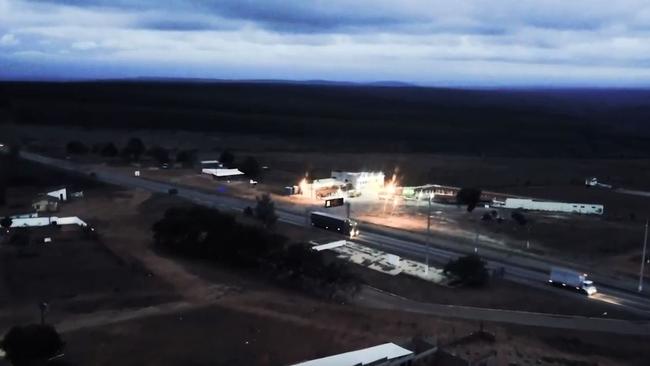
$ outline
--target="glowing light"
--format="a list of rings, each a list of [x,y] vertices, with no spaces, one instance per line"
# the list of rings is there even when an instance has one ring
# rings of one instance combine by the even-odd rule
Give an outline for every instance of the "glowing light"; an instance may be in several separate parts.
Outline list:
[[[307,195],[308,189],[308,185],[307,180],[308,179],[304,178],[300,181],[299,185],[300,191],[302,195]]]

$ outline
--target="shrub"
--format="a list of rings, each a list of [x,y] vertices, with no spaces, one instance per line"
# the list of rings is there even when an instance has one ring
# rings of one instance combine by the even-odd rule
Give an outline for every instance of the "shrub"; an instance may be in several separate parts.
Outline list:
[[[464,284],[474,287],[481,287],[487,284],[489,277],[485,262],[477,255],[466,255],[455,260],[451,260],[445,265],[444,270],[445,273],[454,275],[456,277]]]
[[[527,218],[520,212],[516,212],[516,211],[511,213],[511,218],[520,225],[523,226],[525,226],[528,222]]]
[[[470,212],[477,206],[480,201],[481,195],[481,190],[476,188],[461,188],[457,193],[456,198],[458,205],[467,205],[467,211]]]
[[[79,141],[70,141],[66,146],[66,150],[68,154],[81,155],[89,153],[89,149],[86,145]]]
[[[40,364],[46,364],[49,359],[60,354],[64,348],[64,344],[55,328],[51,325],[33,324],[25,326],[15,326],[11,328],[0,343],[0,347],[6,352],[6,358],[15,366],[26,366]]]

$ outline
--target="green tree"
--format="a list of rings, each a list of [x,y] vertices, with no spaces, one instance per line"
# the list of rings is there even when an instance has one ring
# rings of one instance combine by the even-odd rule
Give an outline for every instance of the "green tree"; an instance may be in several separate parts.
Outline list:
[[[467,205],[467,211],[470,212],[477,206],[480,201],[481,195],[481,190],[476,188],[462,188],[457,192],[456,197],[457,203],[460,205]]]
[[[6,354],[6,358],[15,366],[24,366],[45,365],[50,358],[59,355],[63,351],[65,344],[54,327],[50,325],[35,324],[24,326],[16,326],[12,327],[0,342],[0,346]]]
[[[105,157],[113,157],[117,156],[119,152],[118,151],[117,147],[111,142],[110,142],[103,146],[104,147],[100,150],[100,154]]]
[[[523,226],[525,226],[528,222],[527,218],[520,212],[515,212],[517,211],[513,212],[512,211],[511,218],[520,225]]]
[[[176,156],[176,162],[181,163],[184,167],[188,167],[191,166],[196,158],[196,150],[181,150]]]
[[[230,151],[228,150],[224,150],[221,154],[219,160],[219,162],[223,164],[224,166],[229,168],[233,166],[234,164],[235,158],[234,154]]]
[[[477,255],[467,255],[454,260],[450,260],[445,266],[443,271],[447,274],[451,274],[458,278],[462,283],[474,287],[481,287],[487,284],[489,277],[485,262]]]
[[[154,146],[148,151],[148,155],[149,155],[156,160],[159,164],[163,164],[168,163],[170,162],[169,151],[166,149],[159,146]]]
[[[272,200],[269,194],[266,193],[256,198],[257,202],[255,209],[255,216],[261,221],[262,221],[265,227],[271,227],[275,224],[277,220],[277,216],[275,212],[274,202]]]
[[[255,158],[249,156],[240,164],[239,169],[249,177],[249,178],[254,179],[258,178],[260,176],[261,170],[260,164],[258,162]]]
[[[135,160],[135,161],[139,160],[142,155],[146,150],[145,146],[141,139],[137,138],[131,138],[127,143],[123,150],[123,155],[129,160]]]
[[[68,154],[81,155],[86,154],[89,152],[89,148],[84,144],[82,142],[78,141],[74,140],[76,141],[70,141],[66,146],[66,150]]]
[[[0,227],[5,228],[3,229],[8,229],[11,227],[13,220],[10,218],[12,217],[6,216],[8,217],[4,217],[1,221],[0,219]]]

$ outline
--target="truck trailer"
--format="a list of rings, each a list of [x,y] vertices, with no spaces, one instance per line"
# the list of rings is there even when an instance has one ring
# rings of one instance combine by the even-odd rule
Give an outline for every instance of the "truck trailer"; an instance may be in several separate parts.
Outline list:
[[[580,273],[572,270],[559,268],[552,268],[550,274],[549,283],[556,286],[565,288],[574,289],[577,291],[582,292],[590,296],[598,291],[591,280],[587,280],[587,274]]]
[[[327,230],[337,232],[351,237],[359,236],[359,231],[357,223],[355,221],[342,217],[322,212],[312,212],[310,216],[312,226],[321,228]]]

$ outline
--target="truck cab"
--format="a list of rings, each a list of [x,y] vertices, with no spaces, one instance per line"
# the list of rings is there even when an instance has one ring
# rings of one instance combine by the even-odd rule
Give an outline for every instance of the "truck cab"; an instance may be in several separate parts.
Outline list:
[[[549,283],[556,286],[575,290],[586,294],[590,296],[597,293],[597,289],[592,281],[587,279],[587,274],[582,273],[572,270],[560,268],[552,268],[550,274]]]
[[[589,296],[590,296],[596,293],[597,293],[597,289],[591,280],[585,280],[583,281],[582,290]]]

